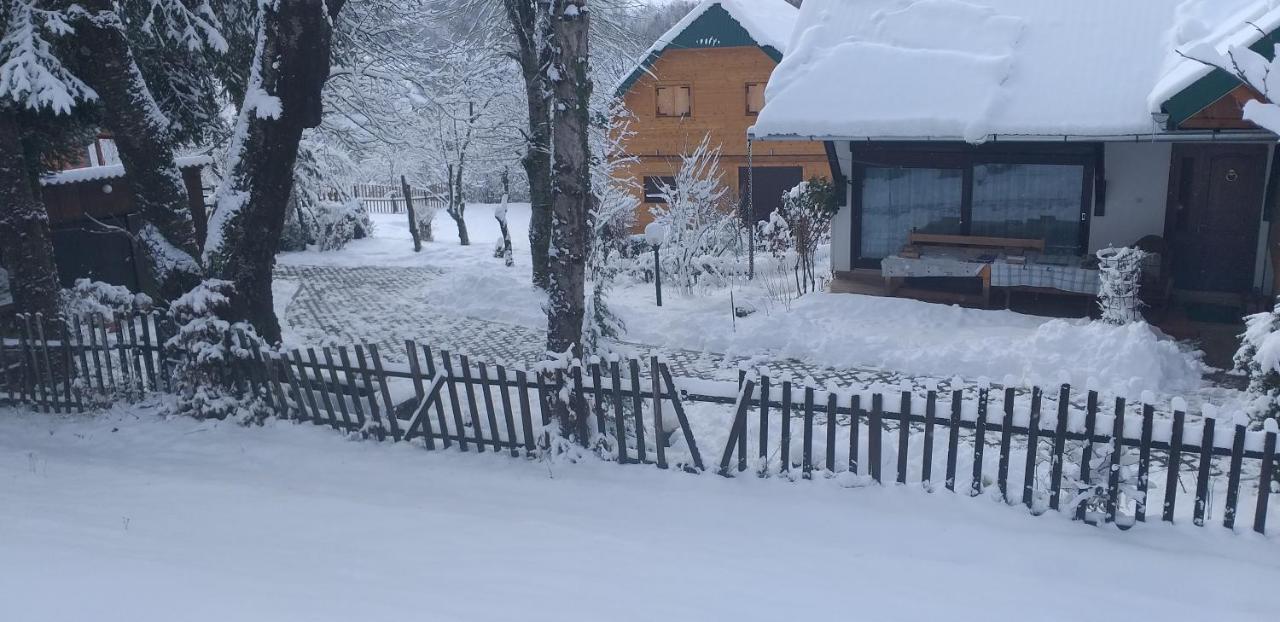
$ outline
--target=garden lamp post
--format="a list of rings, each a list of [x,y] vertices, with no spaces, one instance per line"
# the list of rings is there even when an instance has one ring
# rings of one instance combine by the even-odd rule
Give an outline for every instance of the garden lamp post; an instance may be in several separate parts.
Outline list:
[[[651,222],[645,227],[644,234],[647,242],[652,246],[654,254],[654,270],[656,301],[658,307],[662,306],[661,276],[660,263],[660,247],[666,236],[667,228],[664,224],[657,222]]]

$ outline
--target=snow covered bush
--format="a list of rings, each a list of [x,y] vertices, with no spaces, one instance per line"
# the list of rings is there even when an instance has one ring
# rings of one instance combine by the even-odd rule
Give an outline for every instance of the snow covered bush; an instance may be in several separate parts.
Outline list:
[[[589,244],[584,287],[586,295],[582,333],[584,353],[600,353],[603,348],[603,340],[619,338],[625,330],[625,323],[609,308],[608,298],[615,280],[623,268],[622,257],[629,243],[629,235],[639,203],[634,192],[636,185],[634,179],[615,174],[620,167],[635,161],[634,157],[626,154],[623,143],[632,133],[629,125],[631,117],[618,98],[609,101],[608,124],[594,124],[590,136],[594,149],[605,156],[593,160],[591,176],[596,201],[589,218]]]
[[[1085,450],[1084,441],[1069,441],[1065,443],[1060,497],[1062,510],[1069,512],[1083,504],[1088,514],[1105,514],[1109,498],[1109,480],[1112,463],[1113,446],[1109,443],[1094,442],[1088,466],[1083,466],[1081,458]],[[1118,512],[1125,511],[1130,501],[1136,502],[1141,500],[1143,494],[1140,489],[1138,476],[1139,462],[1136,452],[1125,449],[1121,455],[1118,482]],[[1045,469],[1039,476],[1038,490],[1045,494],[1051,489],[1051,471]],[[1052,445],[1041,444],[1040,459],[1043,464],[1053,464]],[[1089,481],[1084,480],[1085,467],[1088,469]]]
[[[220,317],[230,306],[229,298],[234,292],[234,285],[229,281],[209,279],[173,302],[168,313],[168,320],[177,330],[164,345],[168,357],[175,362],[171,374],[176,397],[175,412],[201,418],[229,419],[246,424],[260,422],[269,414],[267,405],[260,395],[255,395],[247,379],[254,361],[253,346],[263,353],[269,348],[248,322],[229,322]]]
[[[1280,419],[1280,300],[1272,310],[1251,315],[1245,318],[1246,329],[1241,338],[1241,344],[1234,357],[1235,369],[1247,375],[1249,379],[1247,391],[1252,399],[1246,408],[1252,420],[1259,422],[1269,419]]]
[[[340,250],[353,239],[362,239],[372,234],[373,224],[362,202],[358,199],[349,199],[343,202],[333,201],[322,201],[315,207],[316,243],[321,251],[329,251]]]
[[[1142,261],[1147,256],[1145,252],[1136,248],[1123,247],[1098,250],[1100,284],[1098,302],[1101,313],[1101,320],[1105,323],[1120,326],[1141,320],[1139,292],[1142,274]]]
[[[65,317],[86,316],[97,314],[110,318],[116,313],[146,312],[151,310],[153,303],[150,297],[142,293],[133,293],[127,287],[110,284],[85,278],[76,279],[72,288],[62,289],[61,294],[61,304]]]
[[[798,295],[817,290],[819,282],[816,272],[815,257],[820,246],[830,242],[831,223],[837,211],[836,195],[830,181],[815,177],[798,185],[783,195],[782,205],[771,214],[768,219],[758,225],[760,237],[766,249],[777,258],[782,260],[794,257],[792,269]]]
[[[738,245],[736,216],[728,198],[728,191],[722,182],[719,160],[720,149],[709,146],[709,135],[705,135],[692,152],[682,156],[681,163],[672,185],[662,184],[658,190],[663,202],[651,210],[655,221],[665,226],[666,236],[662,246],[663,270],[682,292],[691,293],[699,283],[717,272],[715,260],[726,255]]]
[[[359,200],[351,196],[350,190],[353,186],[354,164],[350,162],[346,155],[322,144],[310,135],[301,143],[294,172],[294,185],[290,198],[279,250],[292,251],[305,250],[308,245],[315,244],[322,251],[341,250],[351,239],[359,239],[371,235],[373,226],[367,211]]]

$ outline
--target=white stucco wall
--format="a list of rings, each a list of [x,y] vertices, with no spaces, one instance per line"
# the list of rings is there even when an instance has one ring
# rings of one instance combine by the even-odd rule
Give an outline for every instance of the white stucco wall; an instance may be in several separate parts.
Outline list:
[[[1152,234],[1163,235],[1169,178],[1170,160],[1172,145],[1168,143],[1110,143],[1105,146],[1105,161],[1107,186],[1105,216],[1092,216],[1089,235],[1089,251],[1093,252],[1108,246],[1132,244],[1143,236]]]
[[[831,253],[832,271],[847,271],[851,269],[851,222],[852,188],[847,183],[844,191],[846,195],[845,205],[841,208],[833,220],[832,227],[832,240]],[[851,173],[851,159],[849,143],[845,142],[836,142],[836,150],[840,168],[845,179],[848,179]]]

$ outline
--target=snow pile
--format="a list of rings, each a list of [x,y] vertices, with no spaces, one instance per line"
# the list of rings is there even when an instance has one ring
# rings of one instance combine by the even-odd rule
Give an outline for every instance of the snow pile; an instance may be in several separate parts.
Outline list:
[[[1047,319],[1005,311],[974,310],[904,299],[844,294],[814,294],[799,298],[787,313],[768,315],[760,313],[737,320],[736,330],[730,329],[727,303],[696,307],[676,297],[658,313],[651,308],[630,308],[624,319],[629,327],[628,340],[748,356],[766,353],[826,366],[862,368],[875,367],[911,374],[947,377],[959,374],[967,378],[1013,378],[1017,383],[1053,386],[1064,380],[1081,387],[1094,377],[1106,392],[1123,396],[1146,390],[1161,392],[1191,391],[1200,387],[1203,367],[1195,354],[1183,351],[1175,341],[1160,338],[1145,322],[1118,327],[1082,320]]]
[[[1143,2],[1031,0],[810,0],[804,3],[787,55],[769,80],[766,105],[754,127],[755,136],[925,137],[981,141],[1000,134],[1100,136],[1146,134],[1156,130],[1150,114],[1176,90],[1154,89],[1158,83],[1183,87],[1209,70],[1171,62],[1175,45],[1203,31],[1187,25],[1197,16],[1211,15],[1234,21],[1235,28],[1246,27],[1238,8],[1247,17],[1264,13],[1273,0],[1147,0]],[[1160,80],[1175,69],[1186,79]]]

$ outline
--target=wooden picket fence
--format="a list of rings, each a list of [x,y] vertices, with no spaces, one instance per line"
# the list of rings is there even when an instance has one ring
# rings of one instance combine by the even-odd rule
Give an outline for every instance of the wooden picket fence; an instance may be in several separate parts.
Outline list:
[[[421,438],[427,448],[450,448],[533,453],[546,446],[553,397],[569,391],[571,404],[590,413],[595,436],[617,461],[703,470],[703,464],[668,367],[655,357],[578,365],[546,365],[530,370],[472,361],[466,356],[405,342],[405,364],[386,364],[377,345],[340,346],[284,351],[261,351],[241,334],[226,333],[224,342],[251,353],[245,358],[226,361],[226,380],[264,399],[276,415],[399,442]],[[169,373],[175,363],[162,346],[172,334],[158,314],[74,317],[51,338],[49,323],[37,316],[20,316],[17,335],[4,338],[0,353],[0,398],[51,413],[83,412],[117,399],[138,399],[151,392],[174,391]],[[667,446],[673,434],[680,431],[681,450],[673,456]],[[676,417],[664,421],[664,409]]]
[[[1135,416],[1122,398],[1107,410],[1096,392],[1085,392],[1082,407],[1074,404],[1070,385],[1051,394],[984,387],[952,387],[950,391],[831,390],[743,372],[736,384],[675,377],[658,357],[550,364],[527,368],[490,364],[407,341],[402,364],[385,361],[377,345],[261,351],[239,333],[223,337],[248,355],[227,361],[225,378],[261,397],[276,415],[382,440],[417,442],[427,448],[537,456],[547,445],[556,398],[585,415],[583,431],[596,451],[616,461],[701,472],[705,467],[699,445],[720,448],[718,472],[728,478],[743,474],[790,479],[840,478],[859,485],[886,481],[994,497],[1037,514],[1055,510],[1091,524],[1114,523],[1124,530],[1147,520],[1149,506],[1165,521],[1207,525],[1218,512],[1225,528],[1248,524],[1265,534],[1276,469],[1276,433],[1176,412],[1167,415],[1144,403]],[[157,313],[78,316],[54,328],[38,317],[20,317],[16,334],[5,336],[0,349],[0,398],[48,412],[83,412],[115,401],[174,391],[170,373],[175,362],[162,346],[172,333]],[[699,405],[695,418],[685,411],[688,405]]]
[[[818,473],[862,476],[879,483],[892,476],[898,484],[918,482],[933,490],[937,484],[975,496],[996,485],[996,496],[1007,503],[1019,503],[1036,513],[1050,510],[1070,512],[1079,521],[1117,523],[1122,529],[1146,521],[1153,482],[1161,487],[1160,520],[1174,522],[1185,472],[1194,483],[1192,523],[1204,526],[1211,509],[1211,497],[1225,471],[1225,498],[1221,506],[1222,525],[1232,529],[1251,509],[1253,530],[1265,533],[1276,459],[1276,432],[1251,431],[1243,424],[1231,423],[1225,436],[1212,416],[1190,424],[1185,412],[1173,411],[1171,419],[1157,418],[1153,404],[1142,404],[1140,417],[1129,415],[1125,398],[1115,398],[1113,414],[1102,413],[1098,392],[1088,390],[1083,413],[1072,407],[1072,387],[1063,384],[1051,406],[1041,389],[1033,388],[1020,408],[1018,392],[1006,387],[995,415],[991,388],[954,389],[945,403],[935,388],[922,396],[904,391],[896,395],[870,391],[841,394],[789,382],[773,383],[768,376],[742,377],[731,428],[718,466],[727,477],[753,468],[760,475],[793,473],[807,479]],[[1064,486],[1064,469],[1073,466],[1079,474],[1074,490]],[[1254,501],[1249,508],[1242,502],[1243,484],[1247,472]],[[958,471],[961,454],[968,456],[969,474]],[[896,411],[885,407],[886,398],[898,397]],[[993,471],[988,451],[996,454]],[[968,485],[957,484],[967,474]]]

